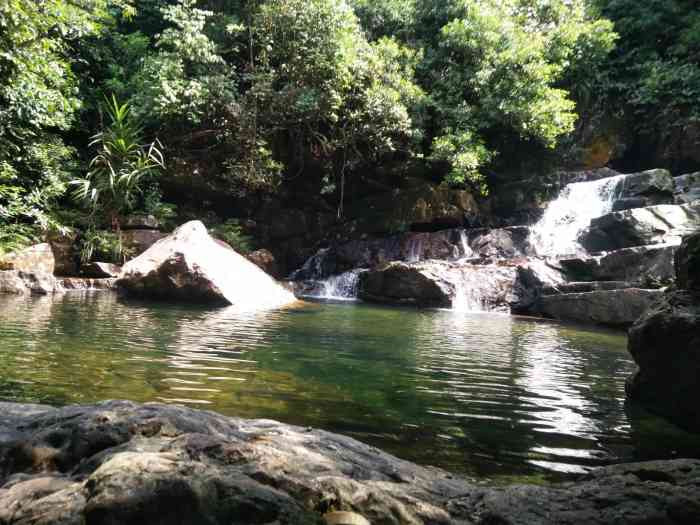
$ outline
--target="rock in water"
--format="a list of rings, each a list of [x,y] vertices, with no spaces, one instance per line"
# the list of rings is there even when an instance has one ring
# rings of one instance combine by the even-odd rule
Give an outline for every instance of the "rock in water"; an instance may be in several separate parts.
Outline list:
[[[627,390],[630,397],[648,407],[653,411],[692,431],[700,432],[700,298],[684,291],[679,291],[667,295],[662,302],[649,310],[634,324],[629,333],[629,350],[640,369],[628,381]]]
[[[130,294],[143,297],[214,304],[229,304],[246,309],[278,307],[295,302],[294,295],[278,284],[275,280],[223,242],[213,239],[200,221],[191,221],[179,227],[170,235],[155,244],[140,256],[130,261],[124,266],[117,285]]]
[[[478,525],[591,524],[595,525],[700,524],[700,460],[681,460],[616,465],[596,470],[576,482],[549,486],[517,485],[497,488],[471,482],[436,468],[426,468],[402,460],[353,439],[319,430],[297,427],[266,420],[244,420],[176,406],[111,401],[90,406],[57,408],[0,403],[0,522],[4,525],[137,525],[205,524],[210,525],[307,525],[371,523],[377,525]]]
[[[668,294],[663,301],[648,311],[634,324],[629,333],[629,350],[640,369],[628,381],[628,393],[630,397],[644,404],[654,411],[691,430],[700,432],[700,330],[700,232],[686,238],[676,253],[676,267],[678,291]]]

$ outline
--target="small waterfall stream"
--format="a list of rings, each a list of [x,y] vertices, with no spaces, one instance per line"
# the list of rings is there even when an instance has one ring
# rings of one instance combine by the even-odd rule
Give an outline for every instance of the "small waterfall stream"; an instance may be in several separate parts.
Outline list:
[[[578,236],[590,223],[591,219],[604,215],[612,211],[613,203],[618,193],[619,183],[624,179],[625,174],[593,181],[573,183],[566,186],[557,198],[548,204],[543,216],[531,229],[530,241],[538,255],[550,257],[573,255],[577,255],[585,252],[578,242]]]

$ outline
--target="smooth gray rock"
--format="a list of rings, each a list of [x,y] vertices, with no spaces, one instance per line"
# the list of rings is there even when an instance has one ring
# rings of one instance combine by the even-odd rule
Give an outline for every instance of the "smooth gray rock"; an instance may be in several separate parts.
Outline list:
[[[200,221],[191,221],[179,227],[169,236],[161,240],[140,256],[125,264],[117,283],[120,288],[132,295],[151,298],[224,305],[228,304],[247,309],[278,307],[293,303],[295,299],[293,294],[278,284],[275,280],[223,242],[213,239]]]
[[[603,216],[592,220],[589,229],[583,233],[579,239],[580,243],[590,252],[610,251],[623,248],[659,244],[680,244],[682,237],[700,228],[700,202],[681,206],[675,205],[661,205],[615,212]]]
[[[670,172],[664,169],[656,169],[627,175],[620,181],[616,190],[617,198],[613,205],[613,211],[617,211],[663,204],[673,204],[675,184]]]
[[[647,246],[621,249],[599,256],[583,257],[559,260],[559,263],[570,280],[595,282],[600,281],[624,281],[643,288],[656,288],[672,284],[675,280],[674,255],[678,247],[674,245],[653,245]]]
[[[12,436],[0,441],[0,523],[4,525],[137,525],[204,524],[208,525],[323,524],[322,517],[332,511],[357,513],[374,525],[484,525],[591,524],[620,525],[647,523],[680,525],[697,523],[700,518],[700,460],[679,460],[618,465],[593,471],[579,481],[553,486],[512,486],[500,489],[472,483],[438,469],[422,467],[399,459],[349,438],[318,430],[296,427],[265,420],[245,420],[174,406],[113,401],[93,405],[68,407],[61,409],[0,403],[0,436]]]
[[[679,176],[674,178],[675,184],[675,190],[674,195],[676,204],[687,204],[700,199],[700,172],[688,174]]]
[[[622,327],[627,327],[631,325],[651,306],[662,298],[665,293],[661,290],[647,290],[635,288],[604,290],[581,293],[566,293],[554,295],[543,296],[540,301],[540,306],[542,313],[555,319]]]

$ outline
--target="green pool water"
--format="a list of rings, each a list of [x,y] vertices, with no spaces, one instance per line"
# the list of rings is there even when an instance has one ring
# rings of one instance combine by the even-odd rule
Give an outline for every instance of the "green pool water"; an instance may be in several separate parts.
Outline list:
[[[552,479],[579,473],[591,467],[621,461],[700,455],[700,440],[624,402],[624,380],[633,369],[624,334],[498,315],[382,308],[359,304],[312,304],[294,309],[244,314],[232,310],[127,301],[108,293],[66,295],[55,299],[0,296],[0,399],[58,404],[83,403],[116,398],[181,404],[246,418],[267,418],[344,433],[418,463],[442,467],[454,472],[496,481]]]

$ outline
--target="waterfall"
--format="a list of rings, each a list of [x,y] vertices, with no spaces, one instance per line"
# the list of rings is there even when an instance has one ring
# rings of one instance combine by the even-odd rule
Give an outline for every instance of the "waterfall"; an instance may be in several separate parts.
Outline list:
[[[357,295],[359,279],[359,275],[366,270],[362,269],[356,269],[337,275],[331,276],[325,279],[308,281],[304,289],[300,294],[303,297],[318,299],[342,301],[349,301],[357,299]]]
[[[463,260],[468,259],[474,257],[474,253],[469,244],[466,231],[465,229],[459,229],[459,247],[461,251],[459,259]]]
[[[452,310],[458,312],[483,312],[488,311],[485,298],[479,289],[470,287],[460,280],[455,283],[455,294],[452,303]]]
[[[542,217],[531,229],[530,241],[538,255],[545,256],[554,256],[577,255],[585,252],[578,242],[578,237],[583,230],[589,226],[591,219],[604,215],[612,211],[612,206],[618,192],[619,183],[626,175],[621,175],[593,181],[572,183],[565,187],[557,198],[548,204]]]
[[[412,263],[420,262],[422,258],[423,245],[423,241],[422,236],[418,235],[409,240],[409,251],[408,255],[407,262]]]

